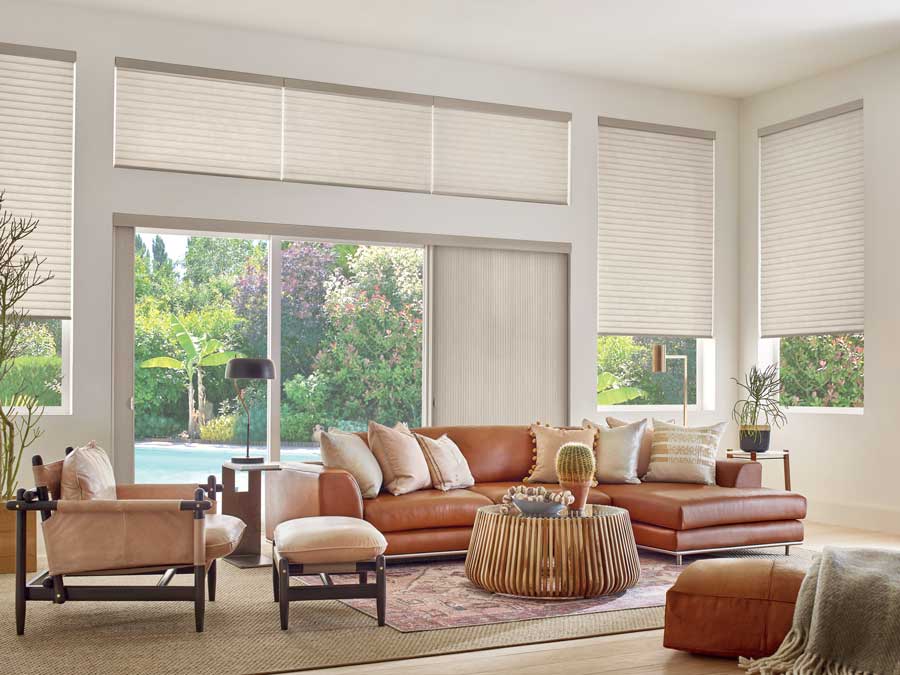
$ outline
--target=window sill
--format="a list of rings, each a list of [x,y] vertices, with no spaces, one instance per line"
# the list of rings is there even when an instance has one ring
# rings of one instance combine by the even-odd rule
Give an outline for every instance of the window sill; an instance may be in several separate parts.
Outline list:
[[[681,412],[684,407],[680,404],[664,404],[662,405],[627,405],[597,406],[596,411],[604,413],[624,412],[627,413],[656,413]],[[687,407],[688,412],[704,412],[697,404],[692,404]]]
[[[48,406],[43,408],[41,415],[42,417],[71,416],[72,413],[68,406]],[[26,411],[22,408],[12,408],[8,410],[14,415],[20,415]]]
[[[865,407],[814,407],[798,406],[796,407],[784,407],[785,411],[792,414],[795,413],[805,415],[815,414],[836,415],[849,415],[860,416],[864,415]]]

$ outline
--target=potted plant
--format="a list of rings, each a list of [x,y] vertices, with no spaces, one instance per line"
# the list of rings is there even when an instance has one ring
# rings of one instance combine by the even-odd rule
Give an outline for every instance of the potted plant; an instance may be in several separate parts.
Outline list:
[[[769,449],[772,425],[779,429],[788,421],[779,400],[782,383],[779,376],[777,366],[771,365],[763,370],[753,366],[742,381],[732,377],[745,396],[737,401],[733,409],[732,417],[739,426],[740,449],[747,452],[765,452]]]
[[[4,193],[0,191],[0,386],[10,376],[15,360],[23,352],[19,335],[27,320],[28,311],[16,305],[33,289],[49,281],[53,276],[40,270],[44,261],[35,254],[26,252],[23,242],[37,229],[38,221],[31,217],[16,217],[3,207]],[[18,485],[18,475],[23,454],[42,435],[38,425],[43,410],[36,397],[23,391],[6,392],[0,400],[0,501],[4,502],[14,498]],[[0,507],[0,573],[15,572],[15,512]],[[26,566],[28,571],[36,570],[36,512],[28,512],[29,521],[27,529]]]

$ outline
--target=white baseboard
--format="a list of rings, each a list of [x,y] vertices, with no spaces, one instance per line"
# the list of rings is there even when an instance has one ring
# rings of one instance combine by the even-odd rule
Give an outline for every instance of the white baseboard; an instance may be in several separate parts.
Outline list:
[[[893,509],[880,506],[854,503],[842,503],[809,499],[807,520],[823,523],[858,529],[900,534],[900,509]]]

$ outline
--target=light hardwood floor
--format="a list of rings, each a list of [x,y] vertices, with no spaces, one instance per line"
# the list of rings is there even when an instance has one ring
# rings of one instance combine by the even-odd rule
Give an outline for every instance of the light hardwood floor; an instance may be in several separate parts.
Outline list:
[[[662,630],[514,647],[462,654],[420,658],[375,664],[305,671],[304,675],[515,675],[537,675],[542,672],[559,672],[568,675],[604,675],[611,674],[644,675],[734,675],[742,672],[732,660],[699,657],[664,649],[662,645]],[[900,535],[888,534],[806,522],[806,548],[820,549],[823,545],[868,546],[900,549]]]

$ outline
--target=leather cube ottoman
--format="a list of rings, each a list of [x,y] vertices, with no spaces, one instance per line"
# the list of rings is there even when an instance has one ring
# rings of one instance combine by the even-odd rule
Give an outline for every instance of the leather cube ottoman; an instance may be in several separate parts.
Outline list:
[[[667,593],[665,615],[664,647],[695,653],[718,656],[759,658],[775,653],[791,627],[796,599],[808,564],[788,558],[768,559],[746,559],[719,559],[698,561],[687,567]]]

